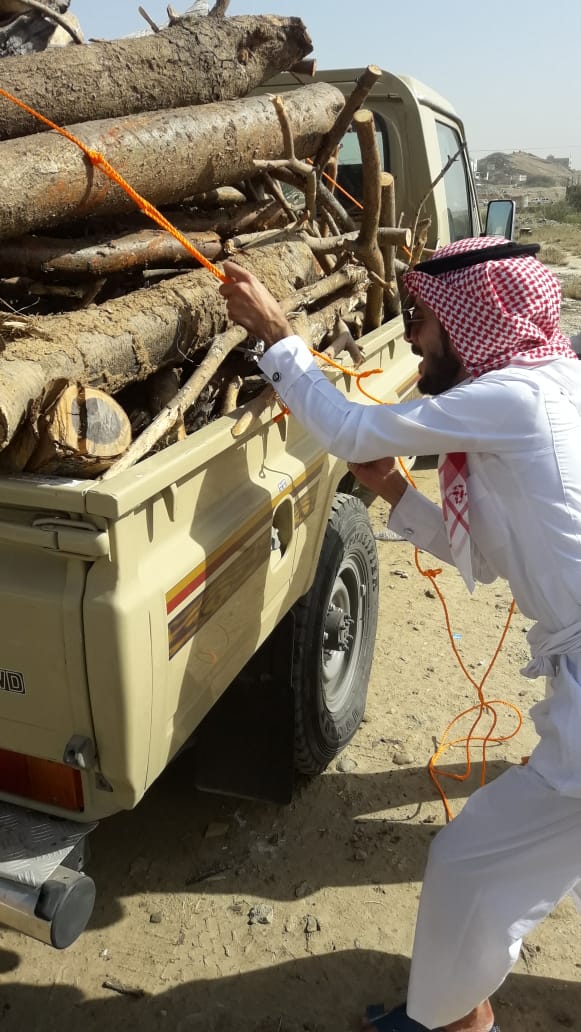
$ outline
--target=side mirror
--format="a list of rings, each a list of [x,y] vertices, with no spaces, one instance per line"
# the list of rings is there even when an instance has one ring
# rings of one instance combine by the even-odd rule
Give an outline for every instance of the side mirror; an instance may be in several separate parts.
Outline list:
[[[501,236],[511,241],[514,237],[514,230],[516,207],[515,201],[510,200],[495,200],[488,202],[484,235],[487,236]]]

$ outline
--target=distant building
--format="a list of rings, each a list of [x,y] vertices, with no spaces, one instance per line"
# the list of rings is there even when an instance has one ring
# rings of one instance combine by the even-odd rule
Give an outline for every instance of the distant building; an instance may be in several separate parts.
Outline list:
[[[552,155],[548,155],[546,160],[551,163],[556,164],[563,167],[568,170],[570,170],[570,158],[558,158]]]

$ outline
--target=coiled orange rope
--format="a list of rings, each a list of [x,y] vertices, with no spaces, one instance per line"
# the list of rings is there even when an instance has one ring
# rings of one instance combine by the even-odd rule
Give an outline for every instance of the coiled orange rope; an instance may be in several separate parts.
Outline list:
[[[478,704],[464,711],[452,720],[445,730],[439,747],[429,761],[428,770],[442,799],[448,821],[453,817],[446,795],[439,781],[440,776],[464,782],[471,774],[471,741],[482,741],[482,770],[481,783],[484,784],[486,773],[486,748],[489,742],[504,742],[515,736],[522,725],[522,715],[516,706],[504,700],[485,700],[483,692],[483,687],[495,663],[504,642],[515,607],[513,600],[504,629],[495,652],[482,680],[478,683],[471,677],[462,660],[455,643],[446,602],[436,582],[436,577],[441,573],[441,569],[423,569],[419,561],[419,549],[415,549],[415,562],[419,573],[430,580],[442,604],[448,633],[452,649],[460,667],[467,679],[478,693]],[[227,278],[223,271],[210,261],[171,223],[148,201],[144,198],[114,169],[100,152],[91,149],[73,134],[54,123],[34,109],[1,87],[0,94],[61,135],[80,148],[92,164],[123,189],[141,211],[178,240],[187,251],[204,267],[223,283]],[[461,775],[438,769],[436,764],[445,751],[459,744],[466,744],[466,771]],[[384,371],[376,369],[359,372],[348,368],[321,353],[312,351],[313,355],[322,359],[329,365],[346,375],[355,378],[358,389],[370,400],[380,404],[387,404],[367,392],[361,384],[361,380]],[[495,708],[498,704],[507,707],[517,715],[517,727],[510,734],[499,736],[492,735],[498,720]],[[449,741],[448,736],[453,726],[464,717],[473,712],[478,713],[467,736]],[[486,711],[491,715],[491,727],[486,735],[475,735],[477,726]],[[325,177],[358,206],[362,207],[358,201],[350,195],[334,180],[324,172]],[[417,486],[400,458],[400,464],[406,477],[412,486]],[[289,410],[283,409],[279,419]]]

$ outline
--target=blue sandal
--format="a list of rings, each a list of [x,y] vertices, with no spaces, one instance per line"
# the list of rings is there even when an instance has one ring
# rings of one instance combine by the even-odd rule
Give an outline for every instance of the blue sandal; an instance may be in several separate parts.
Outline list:
[[[386,1013],[384,1005],[369,1005],[366,1012],[368,1022],[376,1032],[430,1032],[425,1026],[408,1017],[405,1003]],[[495,1023],[489,1032],[500,1032],[499,1028]],[[441,1028],[433,1032],[442,1032]]]

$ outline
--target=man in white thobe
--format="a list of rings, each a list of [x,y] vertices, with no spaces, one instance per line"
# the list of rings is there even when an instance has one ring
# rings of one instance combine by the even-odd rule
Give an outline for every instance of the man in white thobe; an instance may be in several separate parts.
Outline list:
[[[251,274],[227,262],[228,282],[221,287],[233,318],[266,343],[260,367],[290,410],[328,452],[347,460],[358,478],[392,504],[389,528],[441,559],[456,564],[468,585],[505,578],[522,613],[537,622],[529,634],[532,657],[524,676],[549,678],[549,694],[530,711],[540,740],[526,766],[514,768],[472,795],[459,816],[439,833],[430,849],[417,920],[407,1004],[369,1021],[379,1032],[416,1032],[439,1028],[451,1032],[491,1032],[496,1028],[489,996],[498,988],[519,956],[521,940],[568,893],[581,889],[581,364],[559,329],[560,290],[557,279],[525,248],[497,238],[478,238],[449,245],[405,275],[413,306],[406,313],[406,335],[419,359],[419,387],[428,397],[392,406],[367,406],[347,400],[317,367],[303,341],[295,335],[273,299]],[[441,454],[442,509],[408,485],[390,456]]]

